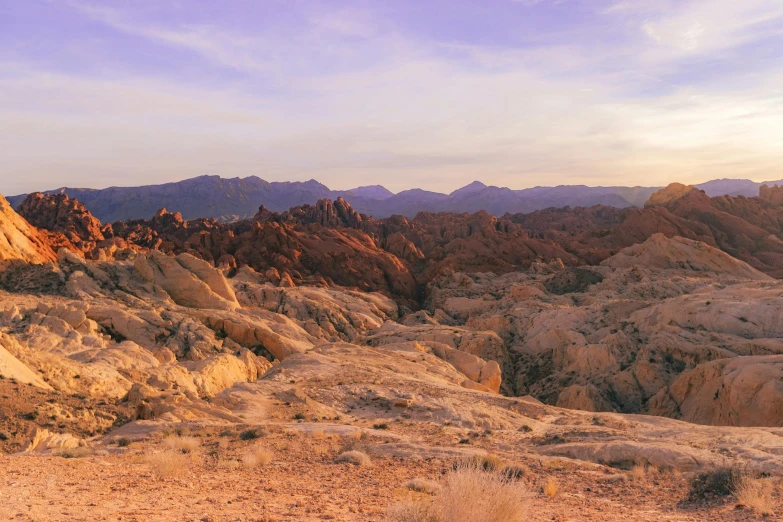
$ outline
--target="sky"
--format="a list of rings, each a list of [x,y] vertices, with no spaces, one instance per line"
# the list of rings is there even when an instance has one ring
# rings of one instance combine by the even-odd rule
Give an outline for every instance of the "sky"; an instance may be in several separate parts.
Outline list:
[[[775,0],[245,0],[0,0],[0,192],[9,195],[64,186],[97,188],[161,183],[207,174],[231,177],[255,175],[270,181],[317,179],[334,190],[380,183],[395,192],[413,187],[449,192],[474,180],[515,189],[562,184],[659,186],[675,181],[693,183],[719,178],[780,179],[783,175],[783,1]]]

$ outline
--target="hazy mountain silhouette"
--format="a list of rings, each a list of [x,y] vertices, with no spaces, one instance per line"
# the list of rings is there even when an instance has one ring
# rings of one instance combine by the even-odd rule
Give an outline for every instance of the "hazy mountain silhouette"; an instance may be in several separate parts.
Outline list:
[[[417,189],[406,190],[395,194],[380,185],[365,186],[343,191],[332,190],[315,180],[303,182],[268,182],[255,176],[228,179],[217,176],[201,176],[178,182],[135,187],[112,187],[104,189],[63,188],[43,192],[47,194],[63,193],[82,202],[94,215],[104,222],[151,217],[162,207],[181,212],[184,218],[213,217],[223,220],[230,220],[253,216],[261,204],[273,211],[284,211],[294,206],[315,203],[318,199],[344,197],[358,212],[381,218],[396,214],[412,217],[421,211],[436,212],[473,212],[484,210],[495,215],[525,213],[552,207],[587,207],[600,204],[621,208],[643,206],[648,197],[662,187],[590,187],[582,185],[566,185],[515,190],[504,187],[488,186],[478,181],[447,194]],[[711,196],[730,195],[757,196],[761,183],[740,179],[722,179],[694,185]],[[26,198],[26,194],[7,198],[15,209]],[[783,183],[772,181],[766,184]]]

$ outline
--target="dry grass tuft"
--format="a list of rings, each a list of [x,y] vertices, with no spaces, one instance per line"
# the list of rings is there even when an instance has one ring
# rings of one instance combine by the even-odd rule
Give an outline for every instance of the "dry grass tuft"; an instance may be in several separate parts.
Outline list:
[[[386,518],[387,522],[442,522],[441,518],[438,514],[435,504],[432,502],[410,499],[394,503],[388,507]]]
[[[78,446],[80,447],[63,449],[56,453],[58,455],[64,458],[69,459],[75,459],[84,458],[92,455],[92,451],[89,447],[85,446]]]
[[[372,463],[370,458],[367,454],[357,450],[353,450],[349,451],[345,451],[337,456],[336,462],[341,463],[349,463],[354,464],[360,466],[370,466]]]
[[[366,446],[365,442],[369,437],[366,432],[358,430],[349,435],[342,438],[341,451],[344,452],[355,450],[361,451]]]
[[[510,481],[496,473],[489,473],[476,466],[465,466],[452,471],[446,476],[445,483],[439,496],[439,500],[441,520],[451,522],[472,522],[480,520],[484,522],[521,522],[525,519],[526,505],[526,492],[519,483]]]
[[[549,477],[544,484],[542,488],[543,493],[547,496],[553,499],[559,493],[560,487],[558,481],[553,477]]]
[[[188,465],[188,456],[183,453],[179,450],[172,449],[168,449],[161,452],[151,454],[146,459],[147,463],[154,475],[160,478],[165,478],[175,476],[182,474]]]
[[[194,452],[199,448],[201,443],[199,439],[195,437],[185,436],[181,437],[168,437],[162,442],[166,448],[184,453],[190,453]]]
[[[268,465],[273,460],[273,453],[261,446],[257,446],[242,456],[242,465],[247,469],[254,469],[259,467]]]
[[[530,474],[529,468],[523,464],[515,463],[511,463],[513,464],[508,464],[502,467],[500,471],[501,474],[508,479],[513,480],[519,480]]]
[[[359,429],[351,433],[349,436],[350,437],[356,440],[366,440],[369,436],[367,432],[363,430]]]
[[[493,472],[500,471],[504,465],[504,461],[498,456],[491,454],[483,454],[481,455],[475,455],[469,458],[456,462],[453,466],[453,470],[469,467],[474,467],[484,471]]]
[[[776,505],[773,497],[774,485],[770,479],[758,479],[753,477],[747,473],[740,473],[733,481],[731,489],[733,494],[741,506],[751,509],[760,515],[764,516],[773,515]]]
[[[429,480],[421,478],[414,478],[409,481],[405,484],[405,488],[412,491],[433,495],[437,494],[440,489],[440,485],[436,482]]]
[[[644,465],[635,465],[630,472],[631,479],[635,482],[644,482],[647,478],[647,470]]]

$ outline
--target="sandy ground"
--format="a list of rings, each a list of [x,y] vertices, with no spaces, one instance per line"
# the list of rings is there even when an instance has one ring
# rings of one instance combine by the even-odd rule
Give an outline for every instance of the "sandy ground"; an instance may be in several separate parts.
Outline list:
[[[185,464],[174,476],[161,477],[154,472],[149,457],[164,451],[166,435],[160,432],[121,448],[110,438],[86,455],[46,456],[17,454],[0,457],[0,521],[203,521],[314,521],[318,520],[383,521],[388,504],[415,494],[403,487],[408,480],[419,477],[437,481],[451,468],[454,458],[426,458],[434,452],[460,448],[421,447],[422,458],[386,456],[396,447],[392,431],[387,438],[331,435],[307,422],[300,425],[270,425],[258,431],[262,436],[254,440],[241,440],[239,427],[180,427],[180,435],[197,437],[200,446],[186,455]],[[688,481],[685,475],[652,471],[637,479],[630,472],[562,459],[545,459],[522,450],[502,449],[489,435],[475,439],[470,448],[488,448],[508,462],[520,462],[530,469],[522,480],[527,491],[530,521],[740,521],[760,519],[749,510],[737,508],[731,496],[698,503],[687,501]],[[356,447],[372,456],[370,467],[336,462],[336,456],[344,449]],[[270,464],[248,469],[240,460],[256,446],[263,446],[273,454]],[[541,485],[551,477],[560,485],[556,497],[543,494]]]

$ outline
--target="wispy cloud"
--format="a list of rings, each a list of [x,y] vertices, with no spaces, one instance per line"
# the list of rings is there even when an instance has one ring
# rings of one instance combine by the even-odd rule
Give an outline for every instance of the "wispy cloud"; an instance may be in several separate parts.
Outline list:
[[[663,0],[654,3],[646,2],[633,2],[629,0],[613,4],[606,12],[625,16],[638,15],[643,21],[640,27],[647,36],[659,44],[689,54],[697,53],[706,54],[732,48],[780,34],[783,21],[783,4],[777,0],[748,0],[740,2],[732,0],[693,0],[679,1]]]
[[[173,27],[163,27],[146,23],[135,22],[125,13],[116,9],[102,5],[68,1],[68,5],[94,20],[121,32],[142,37],[169,45],[180,47],[199,54],[205,58],[221,66],[249,72],[269,71],[272,65],[262,52],[261,43],[256,39],[231,33],[214,26],[204,24]]]

